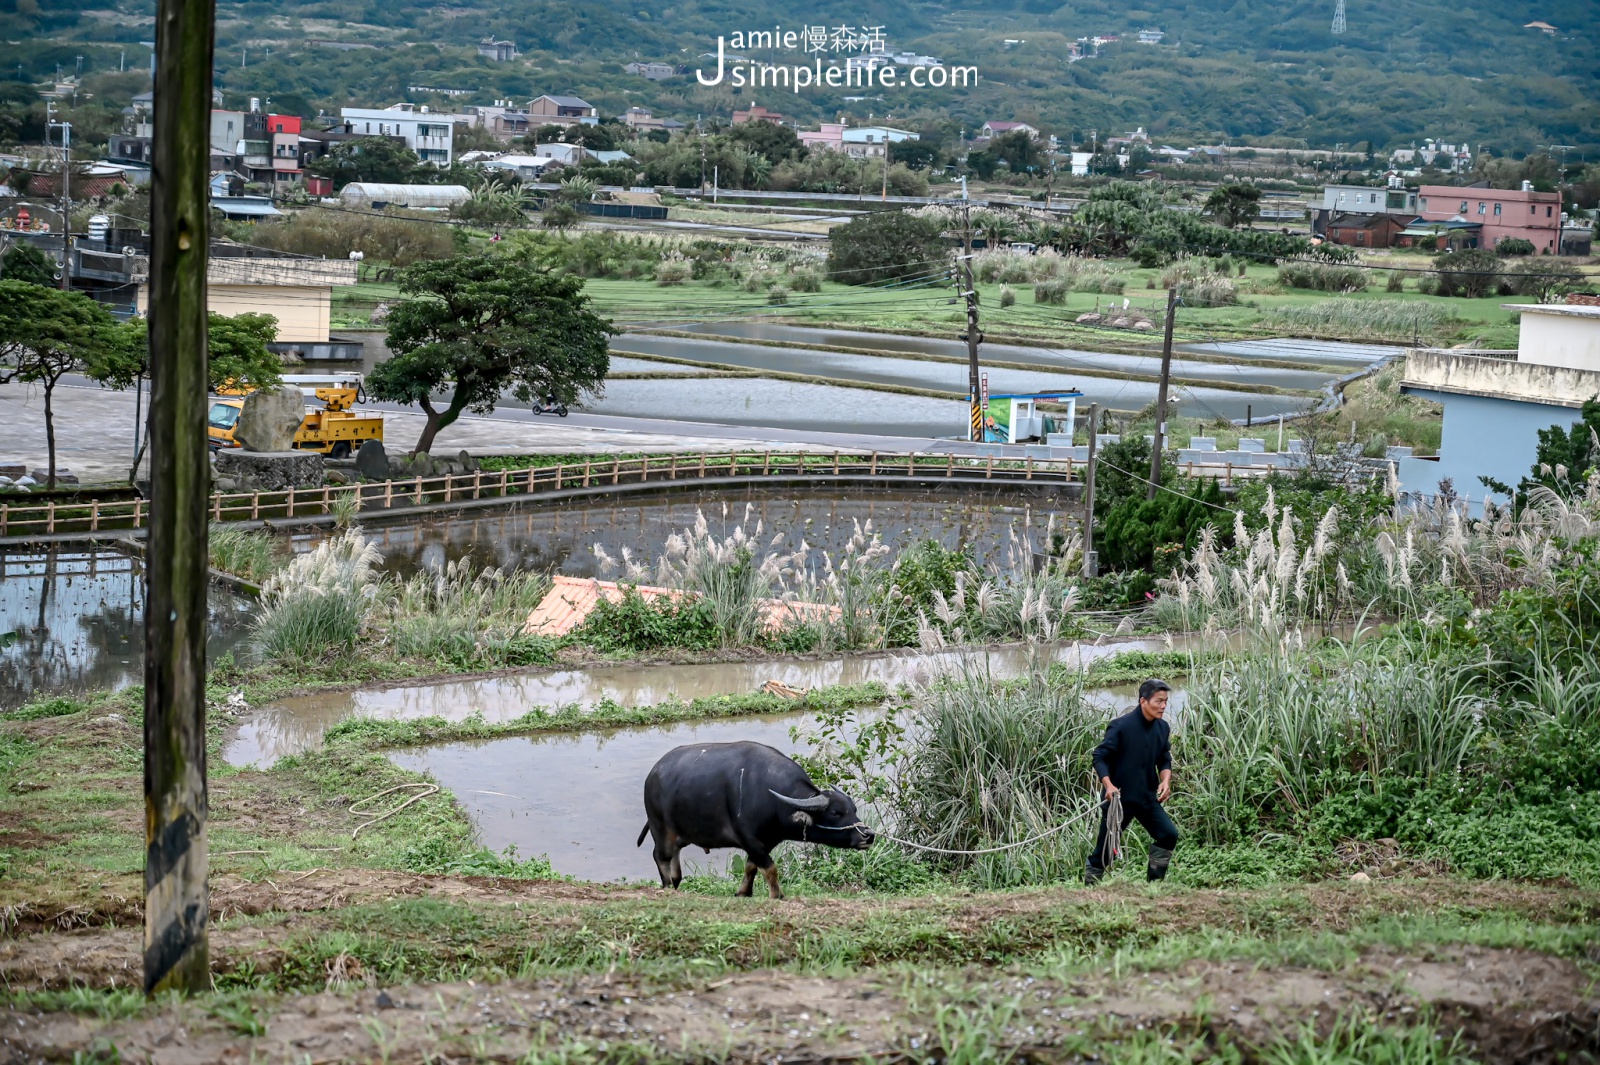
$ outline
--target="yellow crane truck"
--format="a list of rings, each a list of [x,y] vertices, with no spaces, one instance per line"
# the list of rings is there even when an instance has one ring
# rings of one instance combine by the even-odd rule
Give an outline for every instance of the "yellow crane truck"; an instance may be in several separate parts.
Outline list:
[[[320,452],[332,458],[346,458],[366,440],[383,440],[383,419],[381,415],[359,412],[351,409],[366,398],[360,373],[337,375],[285,375],[282,379],[285,385],[299,388],[304,396],[321,401],[321,409],[308,409],[293,444],[294,448]],[[212,450],[241,447],[233,434],[243,407],[244,398],[252,389],[223,386],[211,401],[208,416],[208,443]]]

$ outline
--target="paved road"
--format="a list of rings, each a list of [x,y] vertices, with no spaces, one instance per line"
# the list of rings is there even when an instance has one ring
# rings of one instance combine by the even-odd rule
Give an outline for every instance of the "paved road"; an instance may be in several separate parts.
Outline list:
[[[438,454],[464,449],[477,453],[578,453],[611,454],[627,452],[719,449],[941,451],[949,449],[971,451],[969,443],[917,439],[574,413],[566,419],[535,415],[512,401],[488,417],[466,415],[438,435],[434,448]],[[85,483],[125,482],[132,459],[135,394],[107,390],[80,378],[68,378],[56,389],[54,404],[59,467],[70,469]],[[0,463],[22,462],[29,469],[44,466],[47,458],[42,393],[37,387],[15,384],[0,385]],[[421,414],[395,404],[369,403],[366,408],[384,412],[386,441],[392,450],[408,450],[419,436],[425,420]]]

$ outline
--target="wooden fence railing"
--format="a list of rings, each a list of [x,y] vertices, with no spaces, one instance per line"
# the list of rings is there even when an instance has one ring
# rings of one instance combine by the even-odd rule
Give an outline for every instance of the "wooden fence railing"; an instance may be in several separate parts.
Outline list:
[[[361,512],[425,505],[444,505],[491,498],[507,498],[651,482],[666,483],[710,479],[848,475],[884,479],[980,479],[1001,482],[1071,483],[1087,463],[1071,459],[1022,459],[874,453],[696,453],[592,460],[549,466],[288,490],[218,494],[211,496],[210,517],[215,522],[308,518],[332,513],[342,500],[352,498]],[[148,501],[137,500],[30,504],[0,502],[0,539],[141,529],[149,519]],[[1227,484],[1272,472],[1269,468],[1185,463],[1182,469],[1191,476],[1219,477]]]

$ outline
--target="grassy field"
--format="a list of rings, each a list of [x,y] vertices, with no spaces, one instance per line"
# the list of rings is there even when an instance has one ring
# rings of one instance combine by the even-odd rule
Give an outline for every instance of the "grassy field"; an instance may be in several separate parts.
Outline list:
[[[142,1060],[159,1049],[176,1019],[191,1059],[370,1061],[752,1062],[794,1057],[1001,1062],[1011,1060],[1401,1062],[1581,1060],[1593,1052],[1600,893],[1562,883],[1518,884],[1423,878],[1376,855],[1351,855],[1347,869],[1363,878],[1226,890],[1142,885],[1125,869],[1102,886],[975,892],[930,880],[875,888],[830,884],[793,853],[781,859],[789,901],[732,898],[734,879],[692,878],[681,892],[559,880],[541,860],[518,861],[477,849],[461,810],[447,794],[433,795],[368,828],[349,806],[392,785],[415,782],[352,734],[266,771],[211,764],[212,991],[187,1001],[146,1001],[138,992],[142,852],[138,693],[123,693],[60,714],[0,724],[1,901],[8,923],[0,964],[6,987],[0,1021],[13,1054],[81,1061]],[[219,708],[212,713],[213,755],[230,718]]]
[[[964,309],[954,303],[953,286],[903,285],[873,288],[826,282],[818,293],[790,293],[783,304],[771,304],[764,292],[750,293],[731,283],[694,282],[665,287],[648,280],[590,279],[586,285],[597,309],[621,321],[733,320],[754,318],[943,335],[959,332],[965,321]],[[1473,299],[1427,295],[1414,291],[1416,274],[1407,274],[1407,291],[1386,292],[1381,272],[1367,291],[1343,295],[1278,288],[1276,267],[1252,265],[1247,268],[1239,305],[1182,308],[1176,333],[1179,341],[1200,341],[1238,337],[1292,335],[1294,331],[1272,328],[1267,319],[1276,309],[1307,306],[1329,299],[1355,301],[1403,301],[1442,310],[1456,320],[1443,336],[1429,336],[1425,326],[1417,338],[1423,342],[1470,343],[1485,347],[1515,347],[1515,314],[1500,306],[1516,298]],[[1085,347],[1159,344],[1159,336],[1077,326],[1072,321],[1081,313],[1120,305],[1124,296],[1136,306],[1163,307],[1167,295],[1158,270],[1117,262],[1128,284],[1122,297],[1072,291],[1063,304],[1035,304],[1029,285],[1013,285],[1017,302],[1002,309],[1001,284],[978,284],[984,327],[991,337],[1015,336],[1043,343]],[[397,285],[366,282],[335,291],[335,325],[364,325],[377,302],[399,299]],[[1413,271],[1425,270],[1427,260],[1413,255],[1372,260]],[[1414,338],[1410,330],[1376,339],[1409,344]]]

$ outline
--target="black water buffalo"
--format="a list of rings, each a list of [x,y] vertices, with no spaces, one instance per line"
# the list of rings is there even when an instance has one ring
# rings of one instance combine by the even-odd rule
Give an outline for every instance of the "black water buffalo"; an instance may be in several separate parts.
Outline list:
[[[748,854],[740,896],[751,896],[756,869],[762,870],[773,898],[783,898],[770,851],[782,840],[797,840],[841,848],[866,849],[873,844],[876,835],[860,822],[854,802],[837,789],[821,792],[794,760],[767,745],[751,742],[682,745],[663,756],[649,772],[643,790],[648,821],[635,844],[641,846],[647,834],[653,837],[653,856],[664,887],[678,888],[682,878],[679,855],[684,846],[741,848]]]

